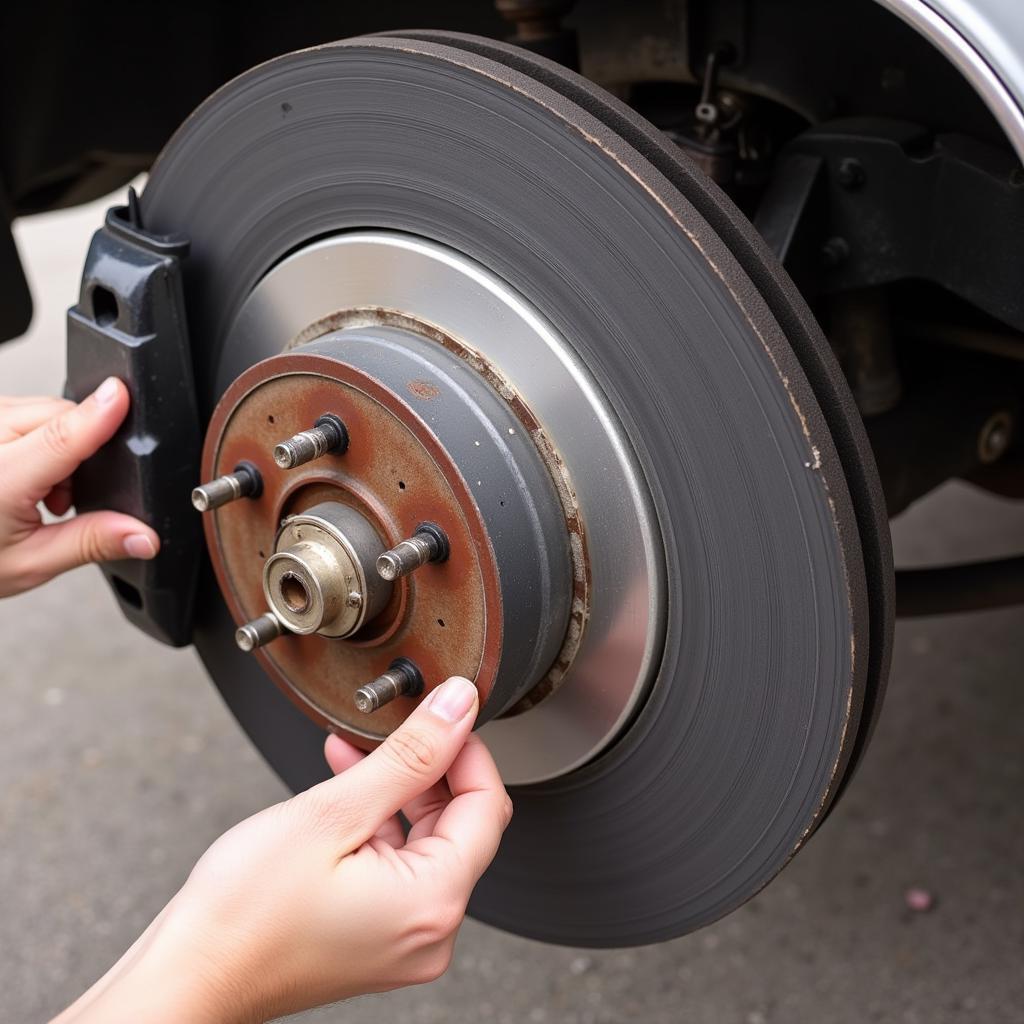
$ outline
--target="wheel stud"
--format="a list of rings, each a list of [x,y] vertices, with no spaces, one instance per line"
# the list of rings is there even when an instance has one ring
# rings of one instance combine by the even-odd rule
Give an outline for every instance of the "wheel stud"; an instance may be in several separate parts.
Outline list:
[[[274,460],[281,469],[291,469],[319,458],[329,453],[341,454],[347,449],[349,440],[347,429],[339,418],[330,413],[320,416],[312,428],[301,432],[275,446],[273,453]]]
[[[410,574],[428,563],[445,561],[449,553],[449,545],[447,537],[441,528],[431,523],[425,523],[418,526],[413,536],[402,541],[396,546],[380,555],[376,562],[377,573],[384,579],[391,581]]]
[[[193,505],[200,513],[215,509],[243,497],[258,497],[262,490],[262,479],[257,469],[249,463],[240,463],[232,473],[224,475],[193,489],[191,497]]]
[[[399,696],[415,696],[422,692],[424,684],[422,676],[417,666],[407,658],[398,658],[392,662],[387,671],[371,682],[359,688],[354,695],[355,706],[361,713],[370,714]]]
[[[243,625],[236,630],[235,639],[237,646],[243,651],[247,653],[270,642],[280,636],[285,631],[280,621],[274,613],[269,612]]]

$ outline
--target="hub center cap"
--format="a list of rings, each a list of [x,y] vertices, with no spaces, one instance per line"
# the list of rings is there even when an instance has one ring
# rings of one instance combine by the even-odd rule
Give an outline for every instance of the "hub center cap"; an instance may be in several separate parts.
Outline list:
[[[276,540],[275,552],[265,563],[263,574],[264,594],[271,610],[290,632],[302,635],[316,633],[326,637],[341,638],[350,636],[383,611],[391,596],[392,585],[375,572],[375,561],[385,546],[369,521],[353,509],[337,502],[324,502],[286,520]]]

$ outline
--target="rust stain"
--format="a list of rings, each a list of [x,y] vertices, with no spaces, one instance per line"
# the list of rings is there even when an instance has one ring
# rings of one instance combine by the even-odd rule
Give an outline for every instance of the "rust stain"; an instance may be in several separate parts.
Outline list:
[[[440,394],[440,389],[435,385],[427,381],[421,380],[412,380],[407,384],[407,389],[414,397],[428,401],[438,397]]]

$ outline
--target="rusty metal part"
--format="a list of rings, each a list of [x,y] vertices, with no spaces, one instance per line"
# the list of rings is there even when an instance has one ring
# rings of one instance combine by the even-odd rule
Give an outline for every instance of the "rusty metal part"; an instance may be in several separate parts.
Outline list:
[[[437,327],[436,323],[392,308],[358,305],[320,317],[294,333],[288,344],[289,351],[333,332],[368,327],[395,327],[427,337],[464,361],[486,380],[524,426],[547,467],[562,506],[572,559],[573,595],[570,622],[562,648],[546,676],[502,717],[507,719],[538,706],[564,683],[569,666],[576,664],[586,625],[594,620],[598,628],[608,624],[608,613],[593,609],[593,577],[588,541],[575,485],[556,443],[522,394],[517,383],[482,352]],[[281,291],[291,291],[292,279],[301,274],[307,284],[315,282],[321,286],[302,295],[303,303],[315,307],[338,297],[333,258],[345,265],[372,262],[379,248],[390,262],[412,255],[407,277],[430,282],[424,293],[440,296],[445,279],[429,274],[430,264],[452,257],[431,244],[385,233],[353,234],[304,249],[261,284],[275,294],[269,300],[259,291],[254,297],[255,310],[239,319],[247,336],[251,337],[264,305],[274,306]],[[635,607],[623,608],[616,615],[622,623],[646,627],[645,651],[639,655],[633,695],[623,698],[618,720],[606,728],[606,734],[614,734],[644,687],[657,642],[658,622],[651,614],[660,602],[661,585],[656,564],[649,564],[646,579],[628,589],[634,601],[646,590],[648,616]],[[559,757],[552,757],[553,770],[544,767],[533,757],[510,764],[510,755],[519,745],[515,736],[500,740],[496,751],[493,725],[486,735],[505,777],[517,782],[542,777],[549,770],[560,772]],[[511,318],[524,312],[512,305],[505,345],[522,352],[523,332],[536,322],[528,309],[520,326]],[[620,545],[614,571],[623,578],[642,574],[635,555],[629,557]],[[636,518],[643,532],[651,528],[650,516],[642,504],[624,511],[626,518]],[[623,629],[620,624],[616,646],[616,670],[625,676],[633,666],[622,668],[627,646],[622,640]],[[558,380],[556,405],[564,409],[572,376]],[[635,495],[640,488],[623,465],[621,493]],[[423,381],[410,382],[410,393],[420,398],[436,397]],[[308,273],[307,259],[329,274],[319,281]],[[483,270],[466,261],[458,276],[477,275]],[[607,666],[608,661],[600,650],[591,657],[595,668]],[[622,449],[606,453],[602,460],[614,463],[613,453],[628,458]],[[499,335],[501,321],[489,327],[492,341]],[[464,304],[467,310],[482,299],[478,294]],[[569,418],[575,427],[581,420],[574,408]],[[544,366],[544,373],[551,373],[561,360]],[[603,418],[597,414],[590,426],[599,428]],[[643,552],[653,562],[653,544]],[[571,759],[580,763],[587,758],[576,753]],[[358,279],[352,276],[345,279],[358,285]],[[453,288],[465,281],[452,281]]]
[[[327,501],[285,519],[276,539],[274,553],[267,560],[263,569],[264,594],[274,613],[291,632],[301,635],[317,633],[327,637],[349,637],[382,612],[391,599],[392,586],[373,571],[376,559],[384,544],[372,524],[356,510],[342,503]]]
[[[240,650],[247,653],[276,639],[283,634],[284,629],[278,617],[272,612],[268,612],[263,615],[244,624],[237,629],[235,635],[235,641]]]
[[[353,701],[358,711],[364,714],[371,714],[400,696],[415,696],[422,692],[424,685],[423,678],[417,666],[407,658],[398,658],[389,666],[388,670],[371,682],[359,688],[354,694]]]
[[[211,464],[245,455],[267,459],[260,438],[298,420],[313,402],[339,410],[351,430],[352,443],[344,455],[327,455],[316,461],[317,488],[306,486],[314,467],[265,472],[265,497],[236,516],[228,508],[206,527],[215,569],[237,618],[249,618],[253,604],[269,605],[292,633],[270,651],[256,651],[275,679],[320,722],[369,738],[385,735],[409,712],[410,702],[394,700],[374,714],[372,726],[352,717],[352,693],[362,680],[376,676],[399,655],[413,659],[433,686],[454,673],[477,680],[485,719],[508,709],[547,672],[565,639],[572,591],[570,548],[556,492],[528,433],[491,386],[445,349],[406,333],[364,330],[335,333],[302,350],[271,359],[242,375],[214,413],[205,460]],[[378,556],[407,537],[427,538],[429,561],[413,579],[384,580],[373,568]],[[365,526],[364,540],[344,550],[357,522]],[[252,577],[263,571],[263,592],[256,593]],[[277,533],[272,548],[259,539]],[[373,587],[392,596],[374,600]]]
[[[191,495],[192,506],[199,512],[207,512],[244,497],[257,497],[262,488],[262,480],[259,473],[253,465],[242,463],[231,472],[194,488]]]
[[[213,413],[202,462],[212,476],[217,467],[247,458],[261,466],[265,484],[263,496],[250,506],[229,505],[203,520],[217,581],[237,622],[249,620],[267,608],[262,582],[263,563],[272,554],[281,521],[325,501],[343,502],[372,522],[385,547],[394,544],[424,520],[443,519],[460,570],[455,573],[448,564],[432,567],[429,589],[418,579],[399,581],[385,610],[353,641],[329,641],[316,635],[291,635],[253,653],[270,676],[296,704],[322,724],[350,733],[350,738],[379,739],[399,725],[412,706],[407,699],[396,700],[373,716],[372,728],[354,711],[350,695],[365,679],[377,677],[398,655],[413,658],[433,685],[454,673],[476,680],[484,703],[492,685],[500,648],[498,588],[485,533],[454,464],[430,442],[428,431],[401,407],[391,411],[389,392],[333,360],[288,354],[242,374]],[[344,456],[328,455],[309,465],[282,473],[269,455],[282,430],[296,433],[329,407],[342,409],[354,441]]]
[[[327,454],[342,454],[348,446],[348,436],[347,429],[339,418],[331,414],[324,414],[318,418],[313,427],[299,432],[290,438],[275,445],[273,452],[274,460],[279,468],[288,470],[320,458]]]
[[[413,535],[379,556],[376,562],[377,573],[384,579],[391,581],[410,574],[430,562],[443,561],[448,557],[449,546],[442,530],[434,524],[421,524]]]

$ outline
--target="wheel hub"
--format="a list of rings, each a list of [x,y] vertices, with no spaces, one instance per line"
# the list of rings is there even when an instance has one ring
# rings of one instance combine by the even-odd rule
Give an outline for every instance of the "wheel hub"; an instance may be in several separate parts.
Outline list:
[[[252,367],[236,380],[213,413],[203,468],[210,477],[223,477],[242,464],[262,480],[258,494],[226,503],[205,516],[207,536],[217,576],[239,624],[273,616],[281,635],[255,652],[273,678],[319,722],[376,741],[397,726],[421,697],[453,673],[473,679],[480,690],[482,722],[506,713],[544,681],[567,670],[579,645],[569,640],[575,573],[566,518],[551,474],[525,424],[488,382],[457,354],[409,330],[366,325],[333,332]],[[419,693],[402,695],[366,713],[354,699],[359,688],[382,675],[399,658],[413,664],[426,682]],[[283,469],[281,436],[298,438],[329,416],[345,436],[344,448],[311,447],[305,463]],[[387,552],[420,543],[425,530],[444,548],[444,559],[426,560],[407,576]]]
[[[375,561],[382,548],[380,536],[368,519],[354,509],[339,502],[326,501],[285,519],[276,539],[274,554],[266,561],[263,571],[263,592],[272,612],[288,632],[303,635],[315,633],[328,638],[345,638],[353,635],[382,612],[392,598],[392,585],[375,572]]]

